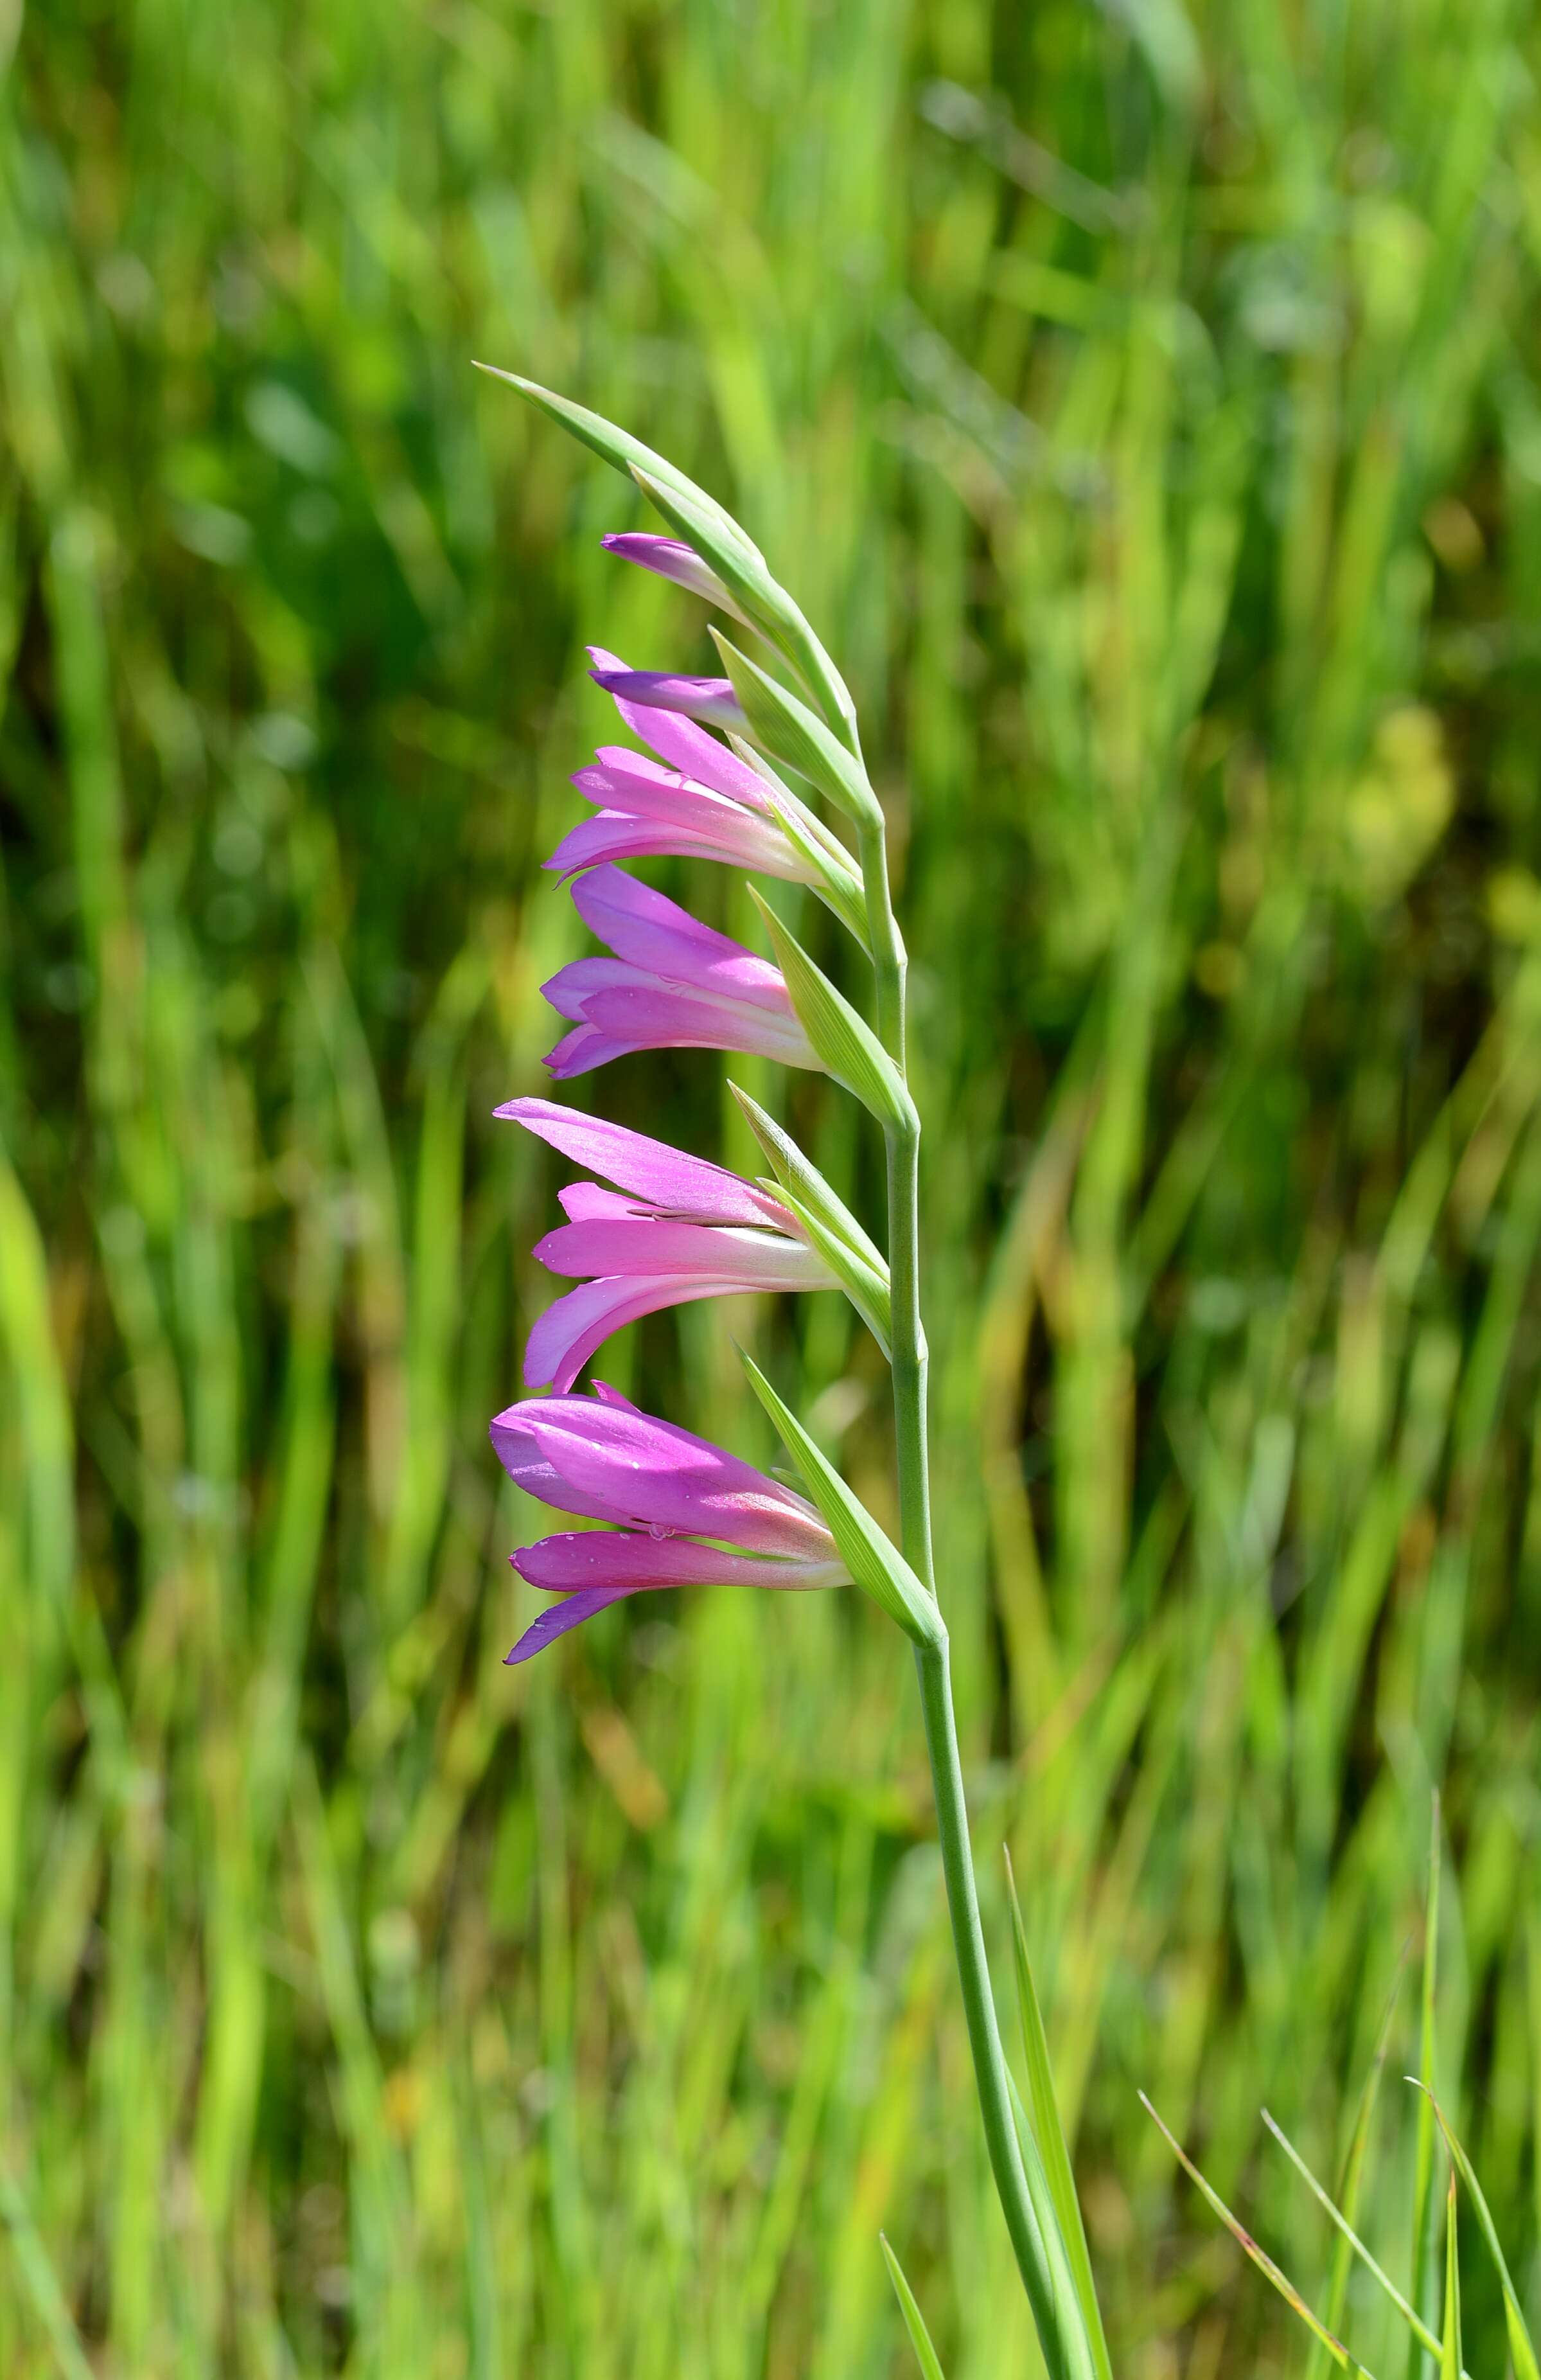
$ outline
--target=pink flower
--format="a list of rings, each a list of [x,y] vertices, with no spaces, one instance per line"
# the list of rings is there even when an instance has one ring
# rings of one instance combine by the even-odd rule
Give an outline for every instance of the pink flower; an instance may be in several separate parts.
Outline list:
[[[767,807],[767,788],[757,771],[674,707],[661,707],[630,689],[704,682],[661,678],[655,674],[632,672],[619,657],[599,647],[588,648],[593,679],[612,693],[623,723],[662,760],[686,777],[751,808]],[[727,681],[710,681],[720,686]]]
[[[793,880],[818,882],[817,871],[797,853],[780,823],[758,778],[753,803],[721,793],[620,746],[600,748],[594,765],[577,772],[572,782],[598,808],[598,815],[572,829],[545,865],[564,877],[610,862],[660,856],[695,856]]]
[[[613,1123],[583,1117],[540,1099],[521,1099],[499,1108],[496,1115],[518,1122],[568,1156],[619,1185],[619,1193],[583,1182],[559,1194],[569,1222],[546,1234],[533,1252],[550,1269],[585,1283],[557,1300],[539,1319],[526,1346],[525,1375],[528,1385],[567,1391],[592,1353],[614,1331],[648,1313],[699,1298],[750,1291],[815,1289],[839,1286],[826,1264],[808,1245],[790,1211],[771,1196],[728,1171]]]
[[[596,867],[573,885],[573,899],[586,923],[615,955],[571,962],[543,987],[547,999],[574,1026],[544,1061],[557,1078],[575,1076],[632,1051],[661,1048],[709,1048],[758,1052],[783,1063],[817,1070],[820,1063],[797,1019],[781,971],[694,917],[665,897],[608,864]]]
[[[813,1506],[788,1488],[698,1437],[644,1414],[613,1390],[597,1383],[592,1397],[558,1395],[515,1404],[491,1421],[490,1434],[498,1457],[516,1485],[550,1506],[606,1524],[603,1529],[556,1535],[513,1554],[512,1564],[525,1580],[564,1599],[526,1632],[506,1658],[520,1663],[596,1612],[630,1595],[667,1585],[746,1584],[773,1589],[816,1589],[849,1583],[830,1533]]]

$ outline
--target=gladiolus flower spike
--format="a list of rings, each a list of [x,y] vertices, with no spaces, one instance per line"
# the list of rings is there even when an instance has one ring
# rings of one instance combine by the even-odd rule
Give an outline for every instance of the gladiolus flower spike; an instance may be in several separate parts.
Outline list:
[[[884,1127],[893,1270],[777,1123],[743,1102],[777,1179],[758,1185],[652,1140],[528,1099],[500,1110],[616,1186],[581,1182],[562,1194],[567,1221],[540,1242],[536,1254],[581,1285],[557,1300],[530,1336],[526,1378],[554,1393],[511,1406],[490,1426],[496,1452],[516,1483],[543,1502],[601,1525],[545,1538],[512,1557],[519,1574],[558,1599],[507,1656],[517,1663],[619,1598],[666,1585],[745,1583],[783,1590],[855,1583],[913,1638],[957,1963],[990,2166],[1051,2380],[1112,2380],[1067,2153],[1045,2180],[1046,2143],[1058,2131],[1051,2088],[1020,2131],[986,1965],[951,1686],[947,1632],[934,1595],[925,1417],[927,1358],[918,1299],[918,1117],[906,1082],[903,1031],[906,962],[888,883],[882,812],[866,771],[850,698],[830,659],[752,541],[705,492],[624,430],[535,383],[506,374],[529,400],[638,485],[676,534],[607,539],[613,550],[753,625],[798,675],[813,707],[713,629],[726,678],[639,672],[596,650],[591,673],[656,762],[607,747],[576,782],[598,809],[553,855],[582,917],[613,954],[565,965],[545,989],[573,1027],[546,1062],[555,1076],[580,1075],[626,1052],[681,1046],[742,1050],[826,1072],[861,1097]],[[902,1551],[892,1545],[805,1427],[746,1355],[749,1381],[797,1465],[811,1502],[703,1439],[645,1415],[609,1390],[569,1393],[582,1365],[609,1333],[637,1314],[737,1288],[843,1286],[891,1353]],[[762,903],[774,966],[702,924],[613,863],[663,854],[700,856],[810,882],[853,929],[872,960],[878,1033]],[[861,866],[785,785],[777,770],[795,772],[857,829]]]
[[[560,1394],[513,1405],[490,1424],[493,1450],[516,1484],[551,1507],[605,1524],[603,1528],[554,1535],[513,1554],[512,1564],[526,1581],[562,1599],[521,1636],[506,1658],[517,1665],[611,1604],[637,1593],[686,1585],[748,1585],[779,1591],[825,1588],[850,1584],[850,1575],[817,1508],[795,1492],[697,1436],[642,1413],[614,1390],[596,1382],[593,1396]]]

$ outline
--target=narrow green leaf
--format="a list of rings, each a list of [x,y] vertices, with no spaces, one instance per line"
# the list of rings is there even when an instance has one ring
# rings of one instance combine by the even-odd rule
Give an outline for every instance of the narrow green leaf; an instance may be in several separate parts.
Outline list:
[[[1458,2175],[1469,2192],[1476,2217],[1500,2283],[1504,2304],[1511,2357],[1517,2380],[1541,2380],[1541,2369],[1488,2205],[1468,2155],[1433,2095],[1426,2095]]]
[[[855,856],[811,807],[801,798],[763,752],[734,730],[727,730],[727,740],[736,755],[760,776],[773,797],[779,812],[792,810],[808,836],[835,867],[843,868],[860,880]]]
[[[884,1123],[912,1130],[916,1122],[914,1105],[904,1081],[866,1022],[820,971],[752,883],[748,889],[763,919],[798,1019],[821,1062]]]
[[[810,868],[815,880],[811,888],[870,955],[871,935],[866,890],[855,857],[755,746],[730,730],[726,738],[736,756],[756,771],[766,786],[767,800],[794,845]]]
[[[881,811],[861,762],[807,705],[741,652],[713,626],[710,632],[753,735],[770,756],[806,778],[856,823],[880,823]]]
[[[631,468],[635,482],[686,542],[711,564],[723,585],[714,601],[768,640],[795,672],[822,708],[838,743],[856,749],[855,707],[842,677],[794,599],[771,576],[762,561],[744,553],[741,531],[732,540],[724,538],[716,520],[696,497],[681,494],[635,462]]]
[[[1004,1849],[1019,2012],[1034,2131],[1052,2200],[1098,2380],[1111,2380],[1111,2368],[1071,2161],[1054,2092],[1051,2063],[1029,1957],[1025,1931],[1009,1852]]]
[[[1341,2235],[1334,2257],[1325,2319],[1329,2328],[1336,2331],[1342,2322],[1354,2252],[1368,2257],[1353,2228],[1356,2219],[1366,2154],[1370,2122],[1386,2064],[1391,2027],[1405,1974],[1406,1952],[1404,1948],[1384,2010],[1370,2069],[1362,2090],[1340,2188],[1341,2213],[1298,2158],[1294,2159],[1340,2228]],[[1312,2347],[1305,2380],[1326,2380],[1328,2358],[1318,2340]],[[1280,2133],[1275,2133],[1293,2159],[1296,2155]],[[1264,2121],[1272,2123],[1265,2109]]]
[[[1462,2332],[1457,2226],[1457,2180],[1451,2172],[1447,2197],[1444,2314],[1440,2365],[1441,2380],[1462,2380]]]
[[[1433,2101],[1436,2089],[1436,2005],[1440,1867],[1439,1798],[1436,1791],[1432,1804],[1422,1985],[1420,2072],[1426,2096],[1420,2107],[1416,2141],[1410,2294],[1420,2315],[1427,2324],[1433,2316],[1436,2271],[1434,2175],[1436,2137]],[[1409,2356],[1408,2380],[1432,2380],[1433,2362],[1416,2345]]]
[[[1371,2379],[1366,2370],[1312,2310],[1293,2285],[1219,2197],[1189,2157],[1142,2090],[1137,2095],[1186,2173],[1248,2257],[1322,2344],[1340,2369]]]
[[[1348,2261],[1356,2253],[1422,2347],[1434,2355],[1441,2353],[1441,2341],[1395,2286],[1272,2117],[1265,2107],[1262,2119],[1341,2233]]]
[[[885,2235],[880,2232],[880,2243],[905,2325],[916,2356],[924,2380],[944,2380],[942,2369],[919,2308],[898,2260]]]
[[[0,2221],[7,2231],[23,2288],[40,2325],[45,2333],[65,2380],[92,2380],[93,2370],[51,2261],[19,2187],[5,2166],[0,2164]]]
[[[1037,2143],[1014,2077],[1007,2068],[1007,2085],[1027,2190],[1042,2249],[1046,2293],[1054,2309],[1055,2338],[1063,2380],[1099,2380],[1099,2374],[1071,2265],[1070,2253]]]
[[[799,1469],[808,1494],[825,1520],[854,1581],[918,1644],[944,1643],[947,1633],[936,1605],[912,1570],[836,1472],[746,1353],[738,1351],[749,1381]]]
[[[700,510],[714,525],[719,534],[732,540],[746,565],[765,569],[763,557],[747,535],[720,504],[664,457],[603,417],[522,376],[479,361],[475,368],[516,388],[540,410],[626,477],[637,467],[660,485]]]

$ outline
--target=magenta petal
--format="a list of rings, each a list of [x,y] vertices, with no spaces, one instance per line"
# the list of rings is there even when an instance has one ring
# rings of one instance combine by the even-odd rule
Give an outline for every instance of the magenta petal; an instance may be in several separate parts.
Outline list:
[[[731,1552],[680,1536],[601,1529],[552,1536],[515,1553],[510,1559],[522,1578],[544,1591],[559,1594],[601,1590],[634,1592],[687,1585],[746,1585],[776,1590],[830,1584],[831,1561],[816,1560],[785,1560]]]
[[[681,828],[637,819],[623,813],[606,810],[571,829],[542,865],[547,871],[565,878],[601,865],[660,856],[704,856],[720,860],[728,857]]]
[[[717,573],[688,545],[678,540],[650,533],[607,533],[600,539],[602,548],[676,584],[713,604],[736,609]]]
[[[585,1182],[564,1185],[558,1193],[558,1200],[571,1223],[598,1220],[632,1220],[651,1215],[652,1209],[629,1194],[608,1190],[593,1183]]]
[[[790,1220],[778,1202],[726,1169],[608,1121],[588,1117],[551,1102],[528,1098],[511,1100],[494,1111],[498,1117],[516,1121],[572,1160],[649,1202],[701,1219],[752,1226],[768,1220],[786,1228]]]
[[[589,1280],[558,1299],[538,1318],[527,1342],[523,1373],[528,1385],[567,1392],[589,1356],[614,1332],[651,1312],[707,1296],[734,1293],[741,1285],[730,1280],[682,1280],[673,1274],[635,1279],[629,1277]]]
[[[757,1052],[779,1062],[816,1070],[820,1063],[796,1020],[779,1018],[761,1007],[746,1002],[711,999],[703,993],[667,986],[625,985],[594,993],[585,1003],[585,1017],[619,1049],[699,1048]]]
[[[497,1416],[491,1425],[491,1439],[502,1461],[520,1486],[556,1508],[589,1517],[719,1539],[748,1551],[827,1560],[833,1550],[828,1532],[813,1507],[795,1492],[701,1438],[638,1411],[611,1390],[603,1397],[564,1394],[522,1401]]]
[[[729,679],[655,672],[593,670],[589,674],[595,682],[620,700],[643,708],[675,712],[698,722],[707,722],[744,734],[748,724]]]
[[[622,960],[666,981],[750,1000],[786,1014],[791,1004],[780,972],[731,938],[701,923],[676,904],[613,866],[596,869],[573,887],[573,900],[585,923]]]
[[[643,1278],[669,1274],[683,1280],[737,1281],[744,1288],[795,1289],[831,1286],[831,1275],[808,1244],[774,1232],[739,1230],[614,1212],[574,1220],[543,1235],[533,1253],[552,1271],[576,1279],[604,1275]]]
[[[562,1448],[561,1433],[553,1434],[550,1416],[559,1410],[557,1400],[544,1400],[539,1405],[515,1405],[492,1419],[489,1435],[501,1464],[518,1487],[537,1500],[564,1512],[620,1525],[631,1519],[631,1505],[615,1501],[592,1481],[587,1488],[576,1488],[552,1459],[551,1447]]]
[[[544,997],[561,1014],[576,1023],[585,1021],[588,999],[600,991],[638,986],[652,986],[657,978],[647,970],[613,957],[593,956],[568,963],[540,987]]]
[[[696,738],[683,743],[681,759],[664,773],[668,782],[699,792],[703,789],[738,808],[760,814],[773,810],[769,789],[755,770],[704,732],[671,714],[637,712],[635,716],[649,725],[663,724],[671,737]],[[657,764],[622,746],[601,746],[595,754],[599,769],[611,781],[625,788],[625,798],[634,803],[648,800],[647,785],[656,783]]]
[[[627,1588],[590,1590],[576,1593],[540,1613],[504,1658],[505,1666],[520,1665],[555,1641],[628,1593]],[[516,1568],[518,1557],[513,1557]]]
[[[812,872],[775,819],[673,777],[657,781],[597,771],[583,771],[576,781],[589,798],[603,804],[597,815],[569,831],[544,866],[550,871],[567,876],[604,864],[648,856],[694,856],[792,880],[810,880]]]
[[[597,766],[579,772],[572,781],[591,799],[605,807],[630,810],[638,815],[715,831],[749,815],[764,818],[770,808],[764,799],[754,805],[705,785],[680,771],[666,770],[623,747],[606,746],[596,754]]]
[[[634,1054],[637,1045],[613,1038],[590,1025],[583,1024],[565,1036],[541,1061],[556,1081],[573,1079],[619,1057]]]
[[[765,806],[765,789],[758,772],[700,727],[678,714],[634,703],[616,693],[613,698],[624,724],[654,753],[691,779],[754,808]],[[596,667],[622,677],[629,674],[623,660],[599,647],[590,647],[588,657]]]

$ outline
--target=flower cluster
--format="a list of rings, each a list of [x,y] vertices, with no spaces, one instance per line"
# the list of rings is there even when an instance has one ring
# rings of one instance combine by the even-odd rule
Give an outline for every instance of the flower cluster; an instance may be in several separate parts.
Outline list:
[[[515,1482],[547,1505],[604,1525],[548,1537],[511,1557],[521,1577],[560,1599],[523,1634],[507,1659],[519,1663],[614,1601],[649,1589],[689,1584],[743,1584],[797,1590],[846,1584],[851,1573],[816,1505],[718,1448],[638,1409],[598,1382],[588,1395],[572,1392],[583,1368],[615,1330],[661,1307],[742,1291],[851,1288],[868,1317],[884,1292],[882,1260],[849,1219],[758,1184],[637,1133],[537,1098],[517,1098],[497,1110],[592,1175],[560,1192],[565,1218],[533,1251],[549,1270],[576,1283],[540,1317],[526,1345],[526,1387],[553,1392],[512,1405],[491,1424],[492,1445]],[[757,1052],[793,1067],[825,1068],[781,969],[696,918],[619,865],[657,856],[700,857],[826,890],[843,867],[841,849],[746,743],[734,750],[701,722],[746,725],[730,682],[631,672],[617,656],[592,649],[593,674],[645,751],[604,745],[572,781],[596,808],[561,842],[547,866],[568,882],[578,915],[610,953],[565,965],[543,989],[570,1028],[545,1061],[562,1081],[633,1052],[680,1047]],[[692,549],[672,539],[607,538],[611,550],[705,592]]]

